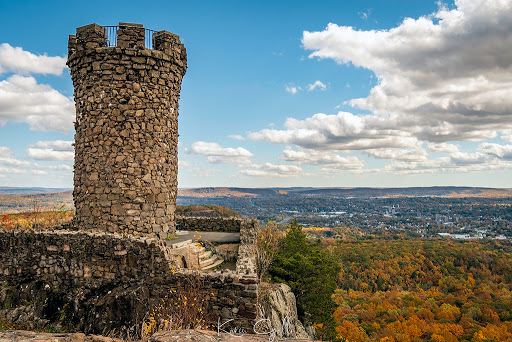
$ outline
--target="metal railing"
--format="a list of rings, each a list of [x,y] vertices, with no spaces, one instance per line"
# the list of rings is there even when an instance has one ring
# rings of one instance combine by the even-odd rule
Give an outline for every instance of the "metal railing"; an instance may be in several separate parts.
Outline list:
[[[105,27],[106,33],[106,46],[109,47],[113,47],[117,46],[117,36],[118,26],[103,26],[104,29]]]
[[[149,49],[153,49],[153,34],[158,31],[156,31],[149,29],[145,29],[145,47]]]
[[[109,47],[113,47],[117,46],[117,38],[119,26],[102,26],[106,31],[106,46]],[[152,49],[153,49],[153,34],[158,31],[148,29],[144,29],[145,31],[145,48]]]

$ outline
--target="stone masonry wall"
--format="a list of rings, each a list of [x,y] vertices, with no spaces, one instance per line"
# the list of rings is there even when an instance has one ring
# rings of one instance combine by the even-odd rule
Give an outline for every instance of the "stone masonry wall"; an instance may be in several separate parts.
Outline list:
[[[7,317],[16,322],[57,322],[74,330],[89,333],[103,333],[111,331],[136,333],[145,316],[152,308],[193,277],[199,277],[202,281],[212,315],[212,323],[216,324],[218,318],[223,322],[232,318],[237,327],[250,329],[256,320],[259,283],[257,276],[250,268],[245,267],[254,256],[248,255],[239,259],[236,272],[228,270],[204,273],[179,269],[168,252],[165,242],[159,239],[140,237],[124,237],[112,234],[74,231],[32,232],[0,231],[0,281],[3,285],[0,294],[0,316]]]
[[[178,36],[166,31],[153,33],[153,49],[144,48],[145,29],[139,24],[120,23],[117,33],[117,46],[107,47],[106,28],[93,24],[78,28],[76,34],[69,37],[68,63],[75,89],[74,93],[76,114],[74,189],[73,193],[76,211],[75,225],[86,231],[99,231],[127,235],[156,237],[164,239],[175,230],[175,213],[177,190],[178,103],[182,80],[187,68],[186,51]]]

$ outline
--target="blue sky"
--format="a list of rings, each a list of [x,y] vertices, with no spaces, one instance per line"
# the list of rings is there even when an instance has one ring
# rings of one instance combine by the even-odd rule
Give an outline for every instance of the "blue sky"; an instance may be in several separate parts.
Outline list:
[[[179,122],[179,187],[220,186],[262,187],[269,186],[418,186],[453,185],[511,187],[512,153],[512,53],[512,0],[402,1],[235,1],[95,1],[81,2],[0,0],[0,186],[72,187],[73,87],[65,63],[68,37],[77,27],[89,24],[115,25],[119,22],[136,22],[154,30],[166,30],[179,34],[187,49],[189,67],[182,86]]]

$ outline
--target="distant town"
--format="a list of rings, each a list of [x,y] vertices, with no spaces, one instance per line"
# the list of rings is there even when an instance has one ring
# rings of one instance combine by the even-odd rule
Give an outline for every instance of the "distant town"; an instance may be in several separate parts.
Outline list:
[[[505,189],[493,189],[450,187],[437,187],[433,188],[401,188],[392,189],[370,188],[335,188],[251,189],[219,188],[183,190],[178,198],[178,204],[214,204],[228,207],[245,216],[257,217],[261,221],[274,221],[278,224],[284,225],[295,219],[305,227],[333,228],[338,227],[349,228],[357,231],[361,234],[403,233],[409,236],[429,238],[441,236],[459,239],[476,239],[480,238],[505,239],[512,239],[512,191]],[[335,235],[336,230],[327,230]]]
[[[285,226],[295,219],[316,237],[377,236],[400,236],[429,238],[442,237],[457,239],[503,239],[512,240],[512,190],[463,187],[371,188],[242,188],[208,188],[180,189],[177,201],[178,205],[205,204],[220,205],[231,209],[243,216],[258,218],[264,225],[271,220],[280,226]],[[0,188],[0,214],[30,212],[36,207],[41,210],[72,209],[72,192],[62,189],[24,188]]]

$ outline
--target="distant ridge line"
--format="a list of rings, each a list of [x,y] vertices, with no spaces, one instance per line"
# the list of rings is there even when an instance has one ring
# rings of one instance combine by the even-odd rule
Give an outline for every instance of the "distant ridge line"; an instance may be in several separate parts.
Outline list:
[[[394,197],[398,196],[407,197],[512,197],[512,189],[483,187],[455,186],[432,186],[430,187],[405,187],[401,188],[393,187],[300,187],[281,188],[279,187],[265,188],[216,187],[193,188],[179,189],[178,196],[182,198],[193,197],[213,198],[230,197],[247,197],[272,196],[281,196],[290,194],[310,196],[356,197]]]
[[[34,187],[14,187],[0,186],[0,195],[6,195],[27,194],[31,194],[52,193],[56,193],[72,191],[72,188],[56,188]]]

